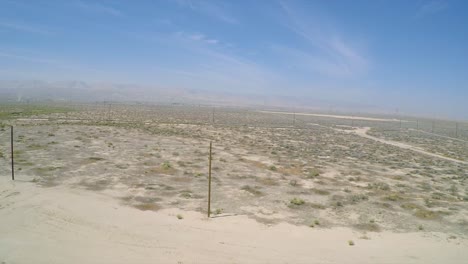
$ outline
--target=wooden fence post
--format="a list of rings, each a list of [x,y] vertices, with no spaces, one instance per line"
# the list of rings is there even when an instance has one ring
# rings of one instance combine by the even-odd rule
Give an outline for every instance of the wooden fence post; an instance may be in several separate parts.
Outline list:
[[[209,155],[209,169],[208,186],[208,213],[207,211],[208,218],[210,217],[211,209],[211,173],[212,155],[212,143],[210,140]]]
[[[13,126],[11,126],[11,166],[12,180],[15,180],[14,173],[14,149],[13,140],[14,142],[13,137],[14,137]]]

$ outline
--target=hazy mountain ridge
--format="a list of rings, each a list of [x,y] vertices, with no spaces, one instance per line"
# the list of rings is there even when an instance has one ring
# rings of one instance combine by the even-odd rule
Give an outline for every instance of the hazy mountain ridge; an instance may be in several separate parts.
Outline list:
[[[50,82],[39,80],[0,80],[0,100],[5,101],[25,102],[28,101],[43,101],[47,100],[58,101],[70,101],[87,102],[104,101],[127,102],[148,102],[171,103],[203,104],[233,106],[252,106],[297,108],[314,110],[339,111],[360,111],[381,112],[378,108],[368,105],[362,105],[346,103],[336,103],[324,101],[314,98],[272,95],[261,95],[196,89],[174,88],[128,84],[98,83],[92,83],[81,81],[62,81]]]

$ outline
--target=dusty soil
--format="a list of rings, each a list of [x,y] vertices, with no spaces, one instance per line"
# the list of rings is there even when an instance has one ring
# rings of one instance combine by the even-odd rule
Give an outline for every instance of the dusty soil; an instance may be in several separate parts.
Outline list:
[[[292,116],[261,112],[250,109],[193,108],[169,106],[131,108],[127,107],[99,108],[91,106],[70,112],[45,114],[4,120],[4,125],[15,124],[15,144],[16,176],[19,182],[28,182],[44,192],[65,188],[86,196],[96,193],[111,200],[124,210],[135,210],[156,217],[175,208],[181,212],[191,212],[197,220],[206,214],[207,194],[208,150],[209,142],[213,141],[213,175],[212,214],[244,219],[265,227],[289,225],[297,226],[298,234],[307,230],[337,230],[344,227],[349,232],[372,238],[384,234],[409,234],[432,237],[432,234],[443,234],[444,242],[455,240],[463,243],[468,237],[468,187],[467,145],[461,142],[414,131],[408,128],[388,131],[388,122],[369,121],[345,124],[323,116],[302,116],[292,121]],[[0,176],[9,176],[9,130],[5,127],[0,129]],[[11,210],[5,202],[0,202],[0,211]]]
[[[1,177],[0,182],[0,220],[0,262],[5,263],[199,263],[464,263],[468,256],[466,251],[468,241],[436,232],[414,232],[397,234],[386,231],[364,235],[357,231],[347,228],[337,228],[329,229],[298,226],[282,223],[275,225],[265,225],[243,216],[232,216],[225,214],[209,219],[200,213],[176,209],[163,209],[157,212],[145,211],[119,204],[116,200],[104,194],[62,186],[44,189],[32,183],[19,181],[13,182]]]

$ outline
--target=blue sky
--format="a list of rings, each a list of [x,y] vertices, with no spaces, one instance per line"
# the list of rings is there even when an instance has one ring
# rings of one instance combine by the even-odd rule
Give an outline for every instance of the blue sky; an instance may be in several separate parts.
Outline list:
[[[282,1],[268,0],[206,1],[184,0],[137,1],[37,0],[0,0],[0,79],[81,80],[85,81],[141,84],[170,88],[210,89],[235,93],[289,95],[312,98],[339,104],[353,103],[378,105],[390,112],[398,108],[401,112],[468,119],[468,1],[346,1]]]

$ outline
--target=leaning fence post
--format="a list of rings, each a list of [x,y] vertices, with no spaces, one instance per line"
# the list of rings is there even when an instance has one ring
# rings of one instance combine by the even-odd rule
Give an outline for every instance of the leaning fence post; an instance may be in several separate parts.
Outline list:
[[[211,172],[212,154],[212,143],[210,140],[209,155],[209,169],[208,186],[208,213],[207,211],[208,218],[210,217],[211,209]]]
[[[13,126],[11,126],[11,166],[12,180],[16,179],[14,177],[14,152],[13,137],[14,135],[13,130]]]

